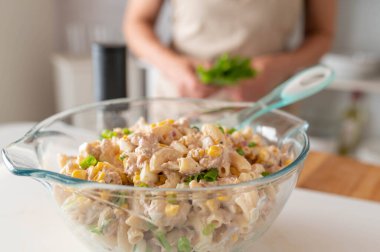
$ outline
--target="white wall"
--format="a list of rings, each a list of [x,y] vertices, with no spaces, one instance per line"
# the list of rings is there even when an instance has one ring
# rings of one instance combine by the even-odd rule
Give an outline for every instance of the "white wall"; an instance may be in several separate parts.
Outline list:
[[[122,28],[122,22],[125,10],[126,0],[54,0],[55,4],[56,20],[56,28],[57,32],[56,37],[56,43],[58,51],[63,51],[73,53],[89,54],[90,50],[91,42],[105,36],[106,40],[110,40],[118,42],[123,41]],[[71,36],[76,34],[70,34],[71,29],[76,29],[77,34],[81,44],[79,50],[73,48]]]
[[[52,0],[0,0],[0,123],[10,121],[15,121],[38,120],[43,118],[54,112],[54,106],[52,90],[52,76],[50,60],[50,56],[53,50],[53,23]]]
[[[52,69],[50,58],[53,51],[61,51],[67,49],[66,36],[67,24],[83,24],[89,26],[95,24],[120,29],[126,0],[0,0],[0,122],[20,120],[38,120],[54,112]],[[380,0],[339,0],[338,33],[333,50],[347,50],[372,51],[380,54],[380,15],[376,15],[380,7]],[[168,32],[167,28],[161,27],[160,32]]]
[[[380,56],[380,17],[379,13],[380,9],[380,0],[339,0],[339,11],[337,23],[337,33],[334,48],[335,51],[367,51],[376,53]]]
[[[105,41],[119,42],[123,42],[122,23],[126,8],[127,0],[64,0],[55,0],[56,10],[56,44],[58,50],[76,54],[79,51],[83,51],[78,54],[89,54],[91,42],[99,40],[99,37],[106,36]],[[166,0],[159,20],[157,29],[160,36],[163,41],[168,42],[170,30],[169,23],[169,14],[170,10],[168,4],[170,0]],[[74,28],[80,33],[79,38],[83,44],[78,47],[85,50],[76,50],[72,45],[72,40],[70,37],[70,31]],[[99,34],[99,31],[104,34]]]

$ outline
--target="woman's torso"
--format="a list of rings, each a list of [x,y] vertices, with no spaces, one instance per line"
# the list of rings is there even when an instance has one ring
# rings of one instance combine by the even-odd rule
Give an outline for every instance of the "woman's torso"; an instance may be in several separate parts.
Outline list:
[[[234,55],[238,55],[246,57],[253,57],[259,55],[279,52],[285,50],[288,40],[302,14],[303,0],[172,0],[172,45],[173,49],[182,54],[198,59],[211,60],[226,52]],[[155,96],[178,96],[175,86],[162,75],[154,90]],[[226,99],[226,94],[219,93],[213,98]]]
[[[243,55],[247,57],[283,51],[294,28],[300,18],[302,12],[303,0],[172,0],[172,21],[173,47],[178,51],[189,56],[202,59],[213,59],[219,55],[226,52],[233,54]]]

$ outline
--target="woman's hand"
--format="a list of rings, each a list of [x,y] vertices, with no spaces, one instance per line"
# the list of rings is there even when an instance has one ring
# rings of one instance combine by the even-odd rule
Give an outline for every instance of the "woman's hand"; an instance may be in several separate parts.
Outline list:
[[[241,82],[238,86],[230,88],[230,92],[233,99],[240,101],[255,101],[262,97],[274,88],[279,84],[284,81],[292,75],[293,71],[293,67],[291,63],[291,56],[286,54],[280,54],[276,55],[268,55],[256,57],[251,62],[252,67],[259,72],[255,78],[244,81]]]
[[[196,73],[196,67],[201,64],[207,66],[207,63],[202,62],[191,59],[184,57],[178,56],[167,61],[160,70],[165,74],[176,87],[178,90],[180,95],[184,97],[201,98],[207,97],[213,93],[218,89],[211,87],[205,85],[200,82]]]
[[[217,90],[217,89],[208,87],[200,83],[195,71],[197,62],[177,54],[176,52],[162,44],[154,31],[154,25],[157,19],[164,0],[130,0],[128,3],[127,13],[125,17],[124,29],[127,42],[132,51],[139,57],[158,68],[173,83],[178,90],[180,95],[186,97],[202,98],[208,96]]]

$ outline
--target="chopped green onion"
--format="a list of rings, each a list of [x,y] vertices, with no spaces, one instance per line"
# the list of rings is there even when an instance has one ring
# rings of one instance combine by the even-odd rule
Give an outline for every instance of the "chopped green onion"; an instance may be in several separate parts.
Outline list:
[[[100,226],[96,225],[93,225],[89,227],[90,232],[94,233],[98,235],[104,234],[103,233],[105,228],[109,225],[111,221],[109,220],[104,220],[104,221]]]
[[[104,234],[103,233],[103,232],[102,228],[96,225],[91,226],[89,227],[89,231],[98,235]]]
[[[101,138],[106,139],[110,139],[115,136],[117,135],[117,133],[113,131],[106,129],[101,133]]]
[[[207,236],[210,235],[214,232],[215,228],[215,224],[211,223],[207,225],[206,225],[202,231],[203,235]]]
[[[164,232],[162,231],[158,231],[154,233],[156,234],[155,235],[157,239],[161,244],[164,248],[166,252],[167,251],[169,252],[173,249],[172,248],[170,244],[166,238]]]
[[[253,142],[249,142],[251,143],[248,143],[248,147],[252,147],[250,148],[257,146],[257,143]]]
[[[223,127],[219,125],[218,127],[223,134],[225,134],[224,128]]]
[[[217,181],[218,171],[216,168],[212,168],[206,171],[203,171],[199,173],[191,175],[185,178],[184,182],[188,184],[189,183],[193,180],[195,180],[198,182],[203,179],[209,182]]]
[[[147,222],[147,223],[149,230],[152,230],[157,228],[155,225],[150,222]]]
[[[212,182],[217,180],[218,174],[218,170],[216,168],[212,168],[210,169],[204,174],[203,179],[209,182]]]
[[[124,133],[122,134],[128,135],[133,133],[133,131],[131,131],[131,130],[127,128],[123,128],[122,132]]]
[[[176,198],[176,194],[169,194],[167,197],[167,202],[170,204],[177,204],[178,202]]]
[[[125,196],[122,192],[121,194],[120,192],[119,197],[117,197],[114,201],[116,205],[121,206],[125,203]]]
[[[192,126],[191,128],[196,129],[198,131],[200,131],[200,128],[196,126]]]
[[[127,156],[125,153],[123,153],[119,156],[119,160],[123,161]]]
[[[270,172],[265,171],[260,174],[264,177],[265,177],[271,174]]]
[[[178,252],[191,252],[192,248],[191,250],[191,244],[189,240],[185,237],[180,237],[178,241],[177,248],[178,248]]]
[[[229,129],[228,129],[227,133],[230,134],[234,133],[236,130],[236,128],[231,128]]]
[[[193,180],[195,180],[199,182],[201,178],[200,179],[201,173],[197,173],[199,174],[194,174],[189,176],[184,179],[184,182],[188,184],[189,183]]]
[[[242,156],[246,155],[245,154],[245,153],[242,148],[238,148],[237,150],[236,148],[236,152]]]
[[[90,155],[87,156],[87,157],[83,159],[80,163],[80,167],[83,169],[87,169],[91,166],[95,166],[96,165],[98,161],[97,160],[94,156]]]
[[[136,243],[133,248],[133,252],[137,252],[138,247]]]

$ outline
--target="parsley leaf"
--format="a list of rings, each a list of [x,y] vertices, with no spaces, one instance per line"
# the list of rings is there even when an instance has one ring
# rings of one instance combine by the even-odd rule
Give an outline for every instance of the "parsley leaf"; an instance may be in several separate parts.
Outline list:
[[[178,252],[190,252],[192,251],[191,246],[191,244],[189,240],[187,239],[189,238],[184,237],[180,237],[177,244]]]
[[[196,126],[192,126],[191,128],[196,130],[199,131],[200,131],[200,128]]]
[[[105,228],[110,224],[111,220],[104,220],[102,224],[100,225],[95,225],[89,226],[89,231],[98,235],[102,235],[104,231]]]
[[[257,146],[257,143],[253,142],[249,142],[251,143],[248,143],[248,147],[252,147],[250,148]]]
[[[231,128],[229,129],[228,129],[227,133],[230,134],[234,133],[236,130],[236,128]]]
[[[165,251],[169,251],[168,252],[172,251],[172,248],[170,244],[165,236],[164,232],[162,231],[157,231],[156,230],[155,235],[157,239],[161,244],[164,247]]]
[[[212,168],[210,169],[203,175],[203,179],[209,182],[212,182],[217,180],[218,174],[218,170],[216,168]]]
[[[245,154],[245,153],[242,148],[238,148],[237,150],[236,148],[236,151],[239,155],[244,156]]]
[[[264,178],[265,177],[271,174],[270,172],[264,171],[266,172],[262,172],[261,174]]]
[[[111,139],[112,137],[117,135],[117,133],[113,131],[106,129],[102,131],[101,136],[102,139]]]
[[[131,130],[127,128],[123,128],[122,130],[123,134],[128,135],[133,133],[133,131],[131,131]]]
[[[214,232],[215,226],[215,224],[211,223],[207,225],[203,228],[202,233],[202,234],[206,236],[210,235]]]
[[[79,165],[80,165],[81,168],[85,170],[89,168],[90,166],[94,166],[98,163],[97,159],[93,156],[91,155],[89,155],[81,161]]]
[[[195,180],[198,182],[203,179],[204,180],[208,181],[206,182],[211,182],[216,181],[218,176],[218,172],[217,168],[211,168],[211,169],[203,171],[199,173],[191,175],[185,178],[184,182],[188,184],[189,183],[193,180]]]
[[[223,134],[225,134],[224,128],[223,127],[219,125],[218,127]]]

